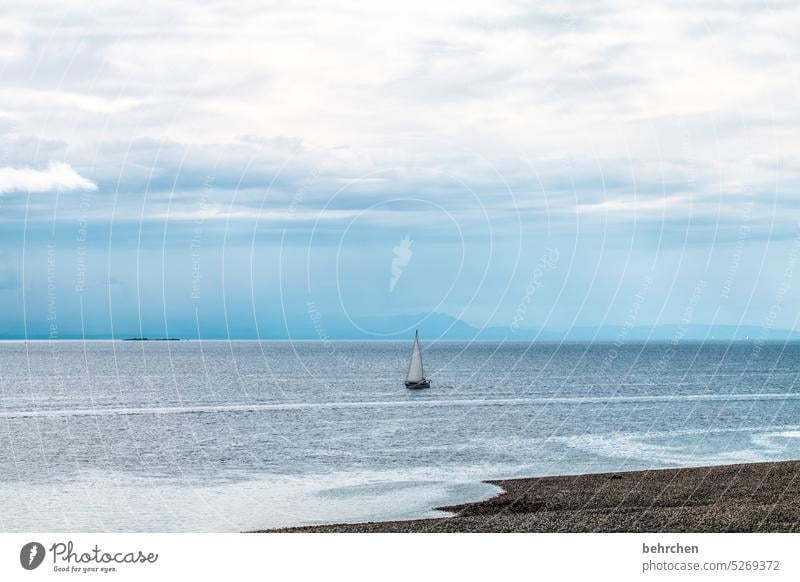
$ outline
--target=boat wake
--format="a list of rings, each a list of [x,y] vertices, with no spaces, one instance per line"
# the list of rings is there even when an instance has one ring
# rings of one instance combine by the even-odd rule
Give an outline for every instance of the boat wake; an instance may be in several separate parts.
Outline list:
[[[478,399],[459,399],[451,398],[375,401],[308,402],[249,404],[177,406],[145,407],[122,407],[72,408],[25,410],[8,410],[0,412],[0,418],[54,417],[65,416],[157,415],[168,414],[246,413],[291,410],[383,408],[424,407],[472,407],[530,405],[545,405],[554,403],[579,405],[628,403],[637,402],[722,401],[726,402],[753,401],[777,401],[800,400],[800,393],[762,393],[730,395],[710,394],[655,396],[569,397],[496,398]]]

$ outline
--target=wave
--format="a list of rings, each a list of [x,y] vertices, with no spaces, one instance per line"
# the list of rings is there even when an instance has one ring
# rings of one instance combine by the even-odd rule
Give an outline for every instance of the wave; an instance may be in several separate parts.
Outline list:
[[[761,393],[757,394],[700,394],[653,396],[564,397],[511,398],[479,399],[424,399],[380,401],[301,402],[283,403],[173,406],[149,407],[120,407],[74,408],[27,410],[8,410],[0,412],[0,418],[57,417],[70,416],[160,415],[172,414],[245,413],[267,411],[365,408],[437,407],[471,407],[525,405],[544,405],[553,403],[578,405],[589,404],[610,404],[640,402],[721,401],[771,401],[800,400],[800,393]]]

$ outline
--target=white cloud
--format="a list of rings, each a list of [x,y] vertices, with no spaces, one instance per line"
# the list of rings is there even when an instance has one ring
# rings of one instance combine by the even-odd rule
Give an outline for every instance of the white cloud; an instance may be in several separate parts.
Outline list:
[[[240,220],[257,220],[263,222],[269,221],[278,223],[293,222],[307,222],[351,219],[360,215],[360,211],[335,210],[313,211],[295,211],[283,210],[279,211],[250,209],[250,210],[229,209],[217,207],[204,208],[192,211],[187,210],[171,211],[160,211],[146,216],[147,219],[183,221],[227,220],[233,221]]]
[[[76,172],[69,164],[61,162],[51,162],[46,169],[40,170],[29,167],[18,168],[8,167],[0,168],[0,193],[17,191],[38,193],[56,191],[89,190],[97,190],[96,184]]]
[[[629,200],[621,199],[605,200],[599,203],[583,204],[579,205],[579,211],[593,213],[630,213],[653,212],[664,212],[670,209],[679,208],[689,208],[691,203],[689,197],[681,195],[673,195],[675,196],[649,198],[647,199],[633,199]]]
[[[550,213],[561,190],[570,196],[569,211],[632,218],[637,214],[710,213],[714,204],[693,204],[695,195],[727,200],[743,191],[769,202],[776,185],[797,183],[797,168],[790,162],[798,131],[797,36],[800,8],[788,2],[675,3],[650,6],[628,0],[571,3],[565,8],[498,0],[450,3],[335,0],[294,4],[212,0],[201,5],[147,0],[152,11],[115,0],[87,7],[45,0],[45,7],[33,10],[27,2],[8,2],[7,13],[26,50],[18,55],[19,66],[5,68],[0,100],[13,123],[13,138],[59,143],[77,165],[94,167],[101,183],[119,183],[120,192],[170,190],[192,171],[199,177],[194,187],[200,191],[205,175],[238,177],[257,178],[264,189],[284,159],[309,172],[308,184],[282,184],[290,198],[302,189],[303,203],[312,206],[345,184],[380,198],[404,193],[441,200],[451,175],[463,180],[464,192],[504,189],[506,180],[519,199],[481,195],[481,202],[503,211],[535,205]],[[7,165],[38,165],[39,150],[23,151],[6,145]],[[252,145],[278,136],[304,144],[301,152]],[[648,183],[683,183],[688,199],[670,199],[676,188],[656,196]],[[442,170],[428,181],[416,180],[409,168]],[[176,216],[195,210],[176,201]],[[546,190],[538,182],[540,173],[552,175]],[[632,192],[642,193],[635,202],[625,198]],[[141,142],[154,144],[145,151],[136,149]],[[552,160],[572,160],[572,168]],[[589,175],[573,187],[572,178]],[[531,161],[520,170],[518,159]]]
[[[53,90],[7,89],[0,91],[0,99],[6,107],[28,109],[36,108],[46,112],[51,112],[62,110],[91,113],[103,115],[117,115],[146,104],[147,100],[136,98],[111,98],[87,93]]]

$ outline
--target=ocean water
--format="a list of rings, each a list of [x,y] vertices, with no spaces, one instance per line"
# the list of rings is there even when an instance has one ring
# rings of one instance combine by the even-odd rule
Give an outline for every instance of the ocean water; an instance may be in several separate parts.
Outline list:
[[[671,344],[440,342],[424,344],[424,361],[434,387],[418,392],[403,388],[410,342],[58,342],[0,342],[0,531],[234,531],[315,523],[412,518],[439,515],[435,506],[487,497],[497,491],[486,479],[800,458],[800,343],[691,343]]]

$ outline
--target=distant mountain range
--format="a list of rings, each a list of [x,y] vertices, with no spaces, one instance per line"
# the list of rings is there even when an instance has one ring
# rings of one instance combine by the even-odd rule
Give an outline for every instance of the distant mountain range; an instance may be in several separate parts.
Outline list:
[[[385,318],[374,317],[361,319],[356,322],[362,328],[392,339],[412,337],[416,322],[425,338],[499,340],[586,341],[635,341],[728,340],[775,341],[791,339],[800,340],[800,331],[781,329],[767,329],[757,326],[742,326],[695,324],[691,325],[668,324],[664,325],[627,327],[618,325],[583,326],[566,329],[545,329],[541,330],[496,326],[480,328],[444,314],[419,314],[408,316],[396,316]],[[350,333],[341,335],[341,339],[359,339],[376,336],[354,330]]]
[[[770,341],[800,340],[800,332],[786,329],[767,329],[753,325],[741,326],[696,324],[683,326],[678,324],[627,327],[618,325],[583,326],[566,329],[528,329],[505,326],[478,327],[446,314],[436,313],[422,313],[405,315],[363,317],[353,320],[325,315],[315,318],[299,315],[291,319],[287,330],[282,317],[275,316],[276,325],[260,325],[258,335],[251,323],[238,325],[233,321],[229,327],[231,339],[251,339],[344,340],[387,339],[387,340],[412,339],[415,329],[419,329],[422,338],[428,341],[435,339],[459,340],[554,341],[661,341],[735,340]],[[122,330],[115,339],[139,338],[142,331],[146,332],[146,337],[157,339],[167,337],[163,330]],[[196,339],[193,325],[182,329],[180,325],[170,324],[168,338]],[[206,328],[203,338],[208,339],[226,339],[227,333]],[[29,329],[28,339],[47,339],[46,330],[39,334],[37,329]],[[87,333],[85,339],[110,339],[109,333]],[[81,339],[80,335],[63,331],[60,339]],[[18,335],[0,334],[0,339],[21,339]]]

